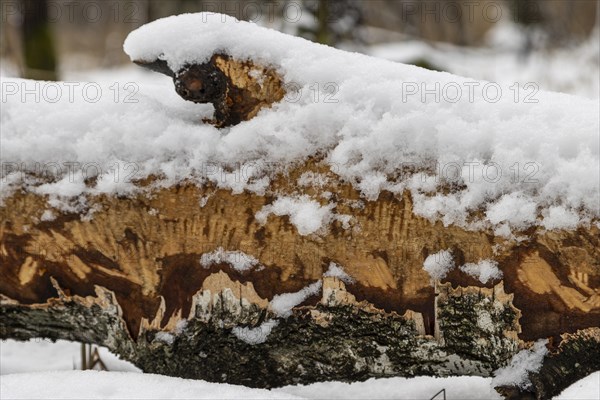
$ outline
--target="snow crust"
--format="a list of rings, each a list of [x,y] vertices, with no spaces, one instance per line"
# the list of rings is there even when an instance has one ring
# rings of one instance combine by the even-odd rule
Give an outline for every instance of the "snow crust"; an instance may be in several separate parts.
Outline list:
[[[236,270],[240,272],[248,271],[260,265],[259,261],[257,259],[250,255],[240,251],[227,251],[220,247],[209,253],[205,253],[201,256],[200,263],[203,267],[207,268],[214,264],[224,263],[228,263]]]
[[[425,260],[423,266],[424,270],[429,273],[430,277],[434,280],[440,280],[444,278],[455,266],[452,254],[450,250],[443,250],[433,254],[429,255]]]
[[[537,92],[534,104],[515,100],[511,88],[338,50],[217,14],[186,14],[154,21],[131,33],[123,47],[133,60],[163,58],[175,70],[187,63],[205,61],[217,50],[240,59],[248,59],[275,67],[287,83],[293,83],[285,100],[248,121],[223,131],[199,122],[212,114],[212,106],[188,103],[176,96],[169,78],[154,74],[151,83],[140,83],[133,102],[115,102],[110,82],[96,82],[103,94],[96,103],[64,96],[56,101],[23,101],[22,90],[11,95],[13,88],[33,87],[37,82],[2,78],[4,101],[0,120],[2,159],[18,167],[4,171],[3,196],[19,188],[50,196],[49,207],[87,214],[87,196],[105,193],[126,195],[138,191],[130,178],[140,179],[154,174],[162,179],[154,186],[169,186],[186,179],[201,185],[209,182],[237,193],[246,190],[264,195],[273,174],[312,156],[322,157],[341,179],[352,183],[367,200],[375,200],[384,189],[397,194],[410,190],[416,213],[427,218],[474,229],[490,227],[505,235],[536,225],[549,229],[573,229],[581,224],[597,223],[600,214],[599,101],[550,92]],[[268,211],[288,215],[301,234],[315,233],[329,221],[331,208],[313,204],[314,198],[276,199]],[[42,185],[21,172],[35,170],[35,164],[61,166],[45,170],[56,179]],[[461,88],[462,96],[454,102],[449,92]],[[80,163],[72,174],[63,163]],[[89,177],[97,177],[96,186],[85,185]],[[83,165],[89,165],[85,174],[80,173]]]
[[[279,294],[274,296],[269,303],[269,308],[277,317],[286,318],[292,314],[292,309],[300,304],[310,297],[319,293],[322,287],[322,281],[318,280],[296,292]],[[255,327],[237,326],[232,329],[232,333],[239,339],[249,344],[254,345],[265,342],[273,329],[278,325],[279,319],[270,319],[265,321],[260,325]]]
[[[323,206],[317,201],[306,195],[297,197],[282,196],[277,199],[271,204],[264,206],[255,216],[256,220],[262,224],[266,224],[269,214],[274,214],[278,216],[288,215],[290,221],[297,229],[299,234],[304,235],[315,233],[321,229],[334,219],[332,211],[336,204],[330,204]]]
[[[494,372],[494,377],[492,382],[494,386],[513,385],[524,389],[528,388],[531,384],[528,374],[531,372],[536,372],[541,368],[543,360],[548,351],[546,345],[548,342],[547,338],[536,342],[531,349],[525,349],[514,355],[507,366],[499,369]]]
[[[182,319],[184,320],[179,320],[176,324],[175,328],[172,332],[162,331],[157,332],[154,339],[171,345],[175,342],[176,336],[177,336],[184,332],[188,324],[188,320]]]
[[[480,280],[480,282],[484,284],[491,280],[497,279],[501,279],[503,275],[502,271],[498,269],[498,262],[491,260],[482,260],[477,263],[468,263],[459,267],[462,271]]]
[[[309,187],[310,186],[320,188],[328,184],[330,180],[327,176],[310,171],[304,173],[299,177],[297,181],[298,185],[305,187]]]
[[[297,292],[280,294],[274,296],[270,303],[270,309],[282,318],[291,315],[291,309],[300,304],[310,296],[318,294],[322,287],[322,281],[320,280],[309,285]]]
[[[161,331],[156,333],[155,338],[157,340],[165,343],[169,345],[172,345],[175,339],[174,335],[168,332]]]
[[[266,341],[272,330],[272,329],[278,325],[278,320],[267,320],[260,325],[256,327],[252,328],[248,327],[237,326],[232,329],[232,333],[239,339],[249,344],[254,345],[263,343]]]
[[[423,268],[430,276],[433,281],[439,281],[446,277],[448,273],[456,267],[451,250],[442,250],[436,253],[429,255],[424,261]],[[458,267],[461,271],[477,279],[484,284],[491,280],[503,278],[503,272],[498,268],[498,262],[493,260],[484,259],[474,263],[467,263]]]
[[[333,262],[331,262],[328,269],[323,275],[325,277],[335,277],[348,284],[355,282],[355,279],[348,275],[341,266]]]

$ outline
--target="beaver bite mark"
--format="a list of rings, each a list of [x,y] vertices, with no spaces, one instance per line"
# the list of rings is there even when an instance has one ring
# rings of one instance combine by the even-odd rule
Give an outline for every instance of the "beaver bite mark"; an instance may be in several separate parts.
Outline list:
[[[178,71],[174,73],[162,59],[148,62],[142,61],[135,61],[135,63],[151,70],[165,74],[173,78],[176,91],[183,99],[197,103],[210,103],[215,107],[214,119],[204,121],[219,127],[232,126],[251,119],[263,108],[267,108],[283,99],[285,93],[283,81],[279,75],[274,69],[261,66],[250,60],[241,62],[222,54],[215,54],[208,63],[194,64],[188,64]]]

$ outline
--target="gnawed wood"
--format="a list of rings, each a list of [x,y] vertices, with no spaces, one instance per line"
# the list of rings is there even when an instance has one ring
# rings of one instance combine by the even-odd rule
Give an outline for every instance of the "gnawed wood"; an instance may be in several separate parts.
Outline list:
[[[395,196],[384,191],[377,201],[365,201],[351,185],[338,182],[326,167],[312,161],[274,179],[268,195],[241,193],[184,183],[174,187],[149,189],[130,198],[99,196],[87,200],[96,210],[90,219],[62,213],[54,221],[41,221],[41,214],[49,207],[45,197],[26,192],[13,193],[0,209],[0,251],[1,337],[23,339],[38,337],[75,340],[104,345],[149,372],[264,387],[332,379],[353,380],[387,376],[470,374],[487,376],[535,339],[550,337],[558,347],[562,334],[597,328],[600,315],[598,297],[600,282],[599,231],[596,226],[560,232],[527,231],[527,241],[509,241],[488,231],[471,231],[431,222],[414,214],[410,195]],[[347,225],[335,219],[330,226],[314,235],[300,235],[288,217],[269,216],[263,225],[254,216],[274,199],[272,195],[308,195],[323,202],[335,201],[334,214],[352,216]],[[434,285],[422,266],[426,256],[450,248],[457,264],[496,259],[504,277],[484,284],[456,268]],[[276,314],[269,303],[278,295],[297,291],[321,279],[320,295],[309,297],[286,318]],[[219,249],[243,252],[259,262],[254,268],[242,271],[226,261],[203,266],[201,256]],[[322,186],[306,187],[296,184],[306,171],[328,178]],[[348,283],[324,275],[333,261],[353,279]]]

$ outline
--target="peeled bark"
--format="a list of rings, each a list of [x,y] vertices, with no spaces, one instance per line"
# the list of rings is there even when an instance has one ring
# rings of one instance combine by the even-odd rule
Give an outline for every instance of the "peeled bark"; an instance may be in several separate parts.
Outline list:
[[[533,228],[524,233],[528,239],[518,242],[495,236],[491,231],[471,231],[430,221],[413,214],[410,196],[383,192],[377,201],[365,201],[350,184],[340,183],[325,166],[313,160],[273,180],[269,191],[278,195],[307,194],[317,198],[329,191],[337,203],[334,213],[353,216],[347,225],[337,220],[319,234],[301,235],[288,217],[269,216],[263,225],[254,217],[273,197],[198,186],[185,182],[170,188],[151,189],[147,181],[138,184],[146,190],[130,198],[102,196],[87,199],[93,215],[62,213],[52,221],[41,221],[41,215],[48,206],[46,197],[18,191],[4,200],[0,233],[0,338],[27,339],[37,337],[74,340],[103,345],[148,372],[263,387],[331,380],[362,380],[372,377],[463,374],[487,376],[536,339],[551,338],[551,355],[538,373],[532,375],[532,395],[542,398],[558,393],[583,373],[598,368],[597,361],[580,355],[597,353],[600,315],[599,229],[594,225],[574,231],[546,232]],[[455,268],[442,282],[432,282],[422,264],[427,255],[451,248],[457,265],[489,258],[497,260],[504,277],[485,284]],[[219,248],[246,253],[262,265],[242,272],[226,261],[203,267],[200,257]],[[280,316],[270,303],[275,296],[300,290],[320,280],[323,287],[292,310],[290,316]],[[296,183],[301,174],[309,171],[330,179],[321,187],[300,187]],[[332,261],[341,266],[353,281],[323,276]],[[507,396],[516,389],[502,388]]]

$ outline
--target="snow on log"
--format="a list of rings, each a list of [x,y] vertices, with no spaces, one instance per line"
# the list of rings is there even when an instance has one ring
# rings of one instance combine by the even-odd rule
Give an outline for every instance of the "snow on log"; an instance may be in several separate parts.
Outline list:
[[[112,99],[89,103],[68,102],[24,104],[9,95],[2,111],[3,178],[0,235],[0,337],[68,339],[103,345],[148,372],[263,387],[331,380],[363,380],[371,377],[463,374],[484,376],[519,360],[539,339],[549,339],[541,364],[528,368],[512,382],[499,379],[499,391],[508,396],[550,397],[598,366],[600,333],[600,230],[598,210],[598,102],[543,92],[539,104],[520,104],[504,99],[492,104],[477,96],[473,101],[454,103],[402,99],[406,82],[465,83],[466,79],[335,50],[215,14],[196,14],[162,19],[132,32],[124,47],[134,61],[174,77],[177,94],[169,82],[141,86],[139,102],[116,104]],[[320,84],[322,98],[333,94],[324,87],[334,81],[335,102],[316,102],[310,87]],[[223,74],[206,98],[189,91],[205,89],[211,73]],[[286,84],[293,82],[299,96],[292,101],[284,99]],[[214,112],[217,127],[200,121]],[[459,165],[458,176],[445,174],[449,165]],[[215,110],[184,101],[212,102]],[[492,164],[500,173],[491,178],[486,174]],[[6,84],[27,85],[32,81],[8,80]],[[515,180],[514,171],[527,175]]]

